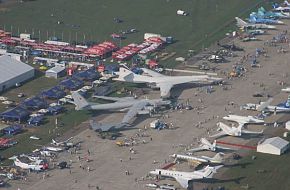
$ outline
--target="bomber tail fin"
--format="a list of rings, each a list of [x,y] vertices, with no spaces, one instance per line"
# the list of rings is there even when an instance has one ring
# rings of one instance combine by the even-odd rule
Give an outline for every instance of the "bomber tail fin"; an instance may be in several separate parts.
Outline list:
[[[53,139],[52,138],[52,143],[50,144],[57,144],[57,142]]]
[[[118,77],[113,79],[113,80],[120,81],[133,82],[134,75],[135,75],[129,68],[124,65],[121,65],[123,66],[119,68],[119,72],[115,73],[119,76]]]
[[[211,143],[206,139],[205,138],[201,138],[200,140],[202,144],[206,145],[211,146]]]
[[[224,154],[222,153],[217,153],[213,158],[212,156],[211,162],[216,163],[222,163],[223,162]]]
[[[240,27],[245,27],[248,23],[241,19],[242,18],[236,17],[235,18],[237,22],[237,26]]]
[[[76,105],[75,110],[81,110],[88,106],[89,104],[84,97],[79,94],[78,92],[74,91],[73,93],[72,91],[72,96],[74,100],[74,104]]]
[[[209,166],[205,166],[207,167],[203,169],[203,177],[206,178],[212,178],[215,173],[217,173],[217,170],[221,168],[222,167],[224,166],[222,165],[214,166],[212,167],[208,165]]]

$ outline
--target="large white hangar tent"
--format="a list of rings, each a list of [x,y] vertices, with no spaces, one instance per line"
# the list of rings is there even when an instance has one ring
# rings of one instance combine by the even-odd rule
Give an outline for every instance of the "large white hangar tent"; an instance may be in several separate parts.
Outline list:
[[[30,79],[35,76],[34,75],[34,68],[30,66],[7,55],[2,55],[4,56],[0,56],[0,92],[1,92],[11,87],[14,87],[17,83],[21,83]]]
[[[276,155],[280,155],[284,153],[289,147],[289,142],[279,137],[273,137],[271,138],[265,139],[264,141],[258,144],[257,148],[257,152],[272,154]]]

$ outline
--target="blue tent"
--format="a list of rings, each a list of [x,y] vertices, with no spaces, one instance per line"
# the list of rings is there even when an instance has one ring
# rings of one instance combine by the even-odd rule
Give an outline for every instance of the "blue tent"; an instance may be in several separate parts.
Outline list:
[[[28,109],[42,109],[47,107],[47,104],[45,100],[44,99],[37,96],[34,96],[34,97],[27,99],[21,104]]]
[[[93,68],[91,69],[89,69],[84,71],[78,72],[73,75],[73,77],[78,79],[88,81],[92,81],[97,79],[100,78],[100,74]]]
[[[33,125],[37,126],[40,125],[44,117],[42,116],[34,116],[36,117],[31,117],[28,119],[28,123],[29,125]]]
[[[58,99],[63,98],[66,94],[61,88],[60,86],[54,86],[56,87],[52,87],[51,89],[46,90],[41,93],[42,96],[50,99]]]
[[[4,129],[3,128],[3,133],[7,135],[14,135],[19,133],[22,132],[22,126],[20,125],[13,125],[8,127]]]
[[[71,79],[67,79],[60,82],[59,85],[66,89],[71,90],[76,90],[82,87],[83,85],[83,81],[80,80],[76,78],[69,78]]]
[[[120,71],[119,70],[119,65],[115,64],[106,64],[105,67],[105,72],[108,73],[112,74],[112,73]]]
[[[19,122],[24,120],[27,119],[30,114],[30,112],[24,108],[20,106],[17,106],[17,107],[7,110],[4,112],[2,112],[0,116],[2,120],[16,121],[18,120]]]
[[[56,115],[62,112],[63,110],[64,112],[64,107],[60,106],[56,105],[58,106],[53,106],[48,108],[48,113],[52,115]]]

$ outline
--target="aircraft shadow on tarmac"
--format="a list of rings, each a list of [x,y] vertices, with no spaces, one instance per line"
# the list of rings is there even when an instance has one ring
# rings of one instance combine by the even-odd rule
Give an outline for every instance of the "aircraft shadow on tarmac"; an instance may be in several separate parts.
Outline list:
[[[207,179],[203,180],[203,183],[209,183],[213,184],[218,183],[226,183],[233,182],[237,184],[240,184],[240,181],[246,178],[247,177],[237,177],[239,178],[224,179],[213,179],[215,178]]]
[[[192,190],[196,189],[194,187],[195,183],[210,184],[221,184],[225,183],[234,182],[236,184],[240,184],[240,181],[246,178],[247,177],[237,177],[239,178],[223,179],[215,179],[213,178],[209,179],[205,179],[195,180],[189,181],[189,185],[187,189],[188,190]]]
[[[246,168],[247,166],[253,164],[249,162],[244,162],[246,163],[242,163],[230,164],[225,164],[224,167],[227,168],[232,168],[237,167]]]
[[[247,140],[256,140],[262,138],[260,137],[264,137],[264,134],[244,134],[241,136],[236,136],[236,138],[239,138]],[[227,135],[225,135],[223,136],[213,138],[216,140],[224,139],[222,138],[227,137]]]

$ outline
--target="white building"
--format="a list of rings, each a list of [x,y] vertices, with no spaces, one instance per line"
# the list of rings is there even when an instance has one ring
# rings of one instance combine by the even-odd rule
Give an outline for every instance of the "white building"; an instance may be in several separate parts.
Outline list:
[[[289,142],[279,137],[274,137],[266,139],[264,141],[259,143],[257,147],[257,152],[264,153],[272,154],[276,155],[280,155],[284,153],[289,147]]]
[[[34,77],[34,68],[26,64],[11,57],[7,55],[2,55],[4,56],[0,56],[0,92],[1,92],[11,87],[15,87],[16,85],[28,80]]]
[[[17,60],[17,61],[21,61],[21,55],[20,54],[8,53],[7,50],[4,49],[0,49],[0,56],[5,55],[9,56]]]
[[[45,72],[45,76],[51,78],[56,78],[56,79],[60,77],[65,76],[65,67],[59,66],[55,66],[57,67],[54,67],[50,69]]]

